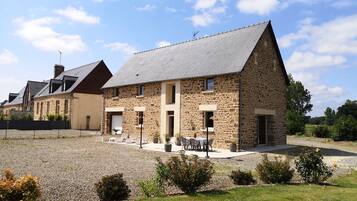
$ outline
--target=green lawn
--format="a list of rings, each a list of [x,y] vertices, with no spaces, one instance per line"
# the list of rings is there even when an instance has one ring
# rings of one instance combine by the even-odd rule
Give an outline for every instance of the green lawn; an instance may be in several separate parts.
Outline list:
[[[159,200],[188,201],[186,200],[198,201],[221,200],[228,201],[232,200],[237,201],[241,200],[244,201],[262,201],[266,200],[273,201],[290,200],[302,201],[300,200],[309,201],[321,200],[324,201],[339,201],[344,200],[349,201],[356,200],[357,196],[357,170],[350,175],[343,176],[333,181],[335,185],[333,186],[305,185],[285,185],[263,186],[238,187],[228,191],[214,191],[202,193],[192,196],[183,195],[181,196],[173,196],[161,198],[149,199],[152,200]]]

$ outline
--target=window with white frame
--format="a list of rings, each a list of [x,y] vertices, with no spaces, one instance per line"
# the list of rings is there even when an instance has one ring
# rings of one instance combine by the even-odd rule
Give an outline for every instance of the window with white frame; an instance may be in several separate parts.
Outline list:
[[[205,82],[205,89],[204,87],[205,91],[213,91],[214,89],[214,79],[212,78],[207,78]]]
[[[144,85],[139,85],[138,88],[138,96],[144,96]]]
[[[214,115],[213,111],[205,111],[204,114],[204,128],[207,129],[207,128],[212,129],[214,128],[214,124],[213,115]]]
[[[136,125],[139,126],[143,125],[144,117],[144,113],[142,111],[138,111],[137,113],[136,111]]]

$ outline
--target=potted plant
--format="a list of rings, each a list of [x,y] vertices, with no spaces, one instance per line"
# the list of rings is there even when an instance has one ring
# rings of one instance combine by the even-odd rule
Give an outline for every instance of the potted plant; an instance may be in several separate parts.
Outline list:
[[[232,152],[236,152],[237,150],[237,142],[233,140],[232,140],[230,144],[230,151]]]
[[[178,132],[175,136],[175,143],[177,146],[181,146],[181,137],[179,133]]]
[[[165,135],[165,145],[164,143],[165,152],[171,152],[172,148],[172,144],[170,142],[170,137],[167,135]]]
[[[153,143],[155,143],[155,144],[159,142],[159,137],[160,137],[158,133],[156,133],[158,132],[154,133],[153,138]]]

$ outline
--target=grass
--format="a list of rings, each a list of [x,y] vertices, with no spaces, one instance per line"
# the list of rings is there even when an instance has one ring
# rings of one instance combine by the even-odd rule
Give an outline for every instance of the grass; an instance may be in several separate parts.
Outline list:
[[[357,171],[353,171],[352,174],[339,177],[333,181],[334,185],[325,186],[317,185],[309,185],[305,184],[297,185],[283,185],[261,186],[253,186],[239,187],[226,191],[213,191],[201,193],[193,196],[184,195],[176,196],[172,196],[161,198],[154,198],[148,200],[187,201],[208,201],[212,200],[235,201],[281,201],[281,200],[298,201],[302,200],[309,201],[321,200],[322,201],[338,201],[342,200],[349,201],[356,200],[357,194]]]

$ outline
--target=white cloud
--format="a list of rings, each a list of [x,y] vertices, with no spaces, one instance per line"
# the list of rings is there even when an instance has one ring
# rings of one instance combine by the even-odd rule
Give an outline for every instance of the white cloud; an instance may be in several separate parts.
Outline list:
[[[171,43],[167,41],[163,40],[164,41],[161,41],[157,43],[157,47],[163,47],[171,45]]]
[[[104,0],[91,0],[95,3],[100,3],[104,2]]]
[[[0,88],[0,103],[2,100],[6,100],[8,98],[8,94],[11,92],[17,93],[24,85],[24,83],[19,80],[19,78],[4,77],[0,77],[0,86],[3,86],[1,87]]]
[[[35,19],[27,20],[21,17],[22,18],[17,18],[13,21],[17,26],[16,35],[28,41],[35,47],[45,51],[49,51],[56,52],[60,50],[66,53],[71,53],[83,51],[87,49],[87,48],[80,35],[71,35],[67,34],[59,33],[53,30],[52,25],[60,23],[60,18],[44,17]]]
[[[315,51],[319,53],[340,54],[357,54],[357,15],[350,15],[352,16],[340,17],[336,18],[333,20],[323,23],[319,25],[309,24],[302,25],[299,30],[295,33],[291,33],[282,37],[279,41],[283,47],[289,47],[297,43],[305,43],[301,48]]]
[[[142,11],[150,11],[156,9],[156,6],[155,5],[147,4],[141,7],[138,7],[137,10]]]
[[[0,65],[14,64],[18,62],[18,59],[15,54],[14,54],[10,51],[7,49],[2,49],[4,50],[0,52]]]
[[[314,68],[333,66],[339,65],[345,63],[346,59],[342,56],[325,55],[321,55],[311,52],[303,52],[295,51],[289,58],[286,63],[286,65],[289,71],[300,71],[305,69]]]
[[[240,12],[245,13],[251,14],[266,15],[278,8],[279,4],[279,1],[277,0],[238,0],[237,4],[237,8],[238,8]]]
[[[226,0],[197,0],[193,6],[194,11],[195,9],[195,14],[193,15],[189,18],[194,26],[208,26],[218,21],[220,16],[226,13],[227,8],[226,4]]]
[[[85,24],[97,24],[100,22],[100,18],[95,16],[88,15],[84,9],[82,8],[77,9],[77,8],[69,6],[67,8],[63,9],[59,9],[55,10],[55,14],[56,13],[69,19],[75,22],[77,22]]]
[[[197,0],[197,1],[194,6],[194,8],[195,10],[204,9],[212,8],[216,4],[217,0]]]
[[[132,46],[127,43],[117,42],[112,42],[114,43],[109,43],[104,45],[104,47],[108,48],[112,51],[118,51],[122,53],[127,56],[131,55],[139,51],[134,47]]]

